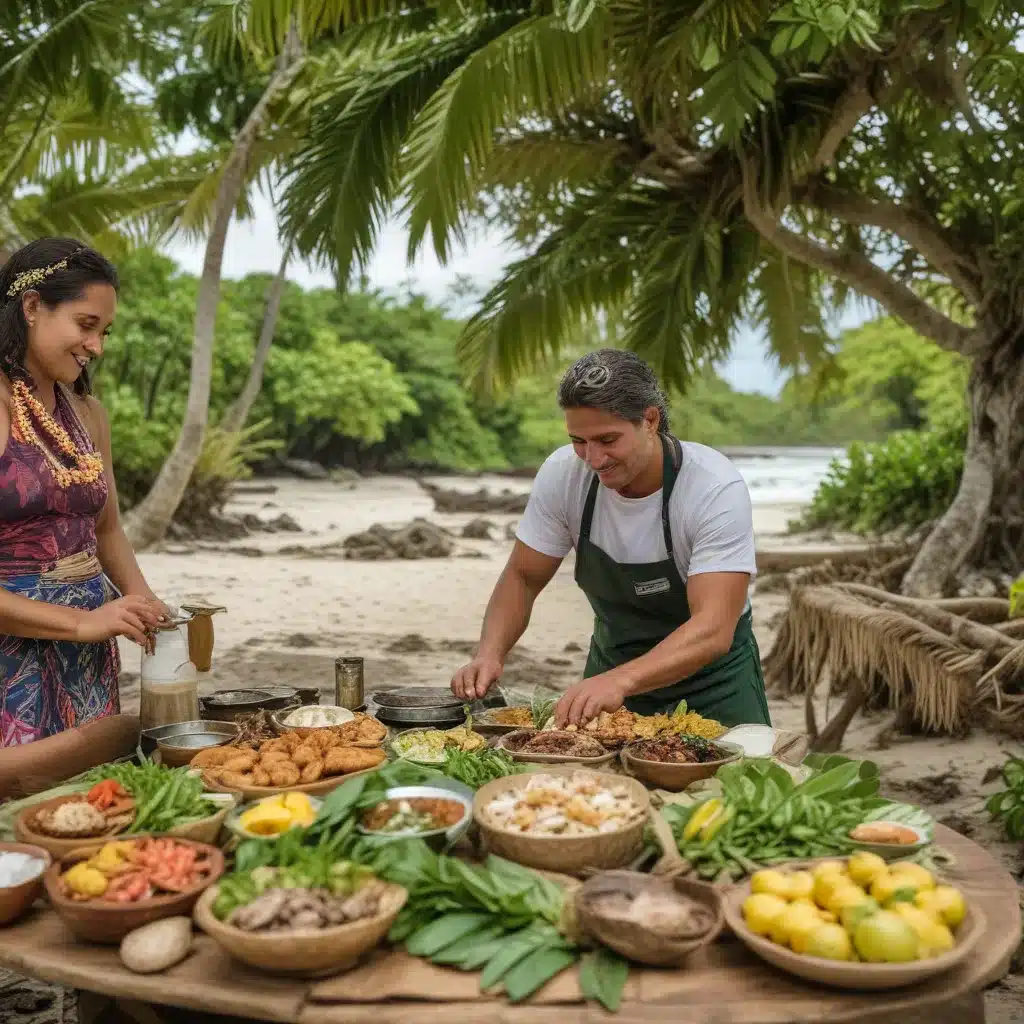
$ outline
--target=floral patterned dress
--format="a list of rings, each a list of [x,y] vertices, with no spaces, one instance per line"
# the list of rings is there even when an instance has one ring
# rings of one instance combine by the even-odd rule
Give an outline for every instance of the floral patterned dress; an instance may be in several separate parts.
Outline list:
[[[59,487],[41,450],[21,437],[13,421],[10,438],[0,457],[0,586],[23,597],[91,611],[119,595],[102,571],[97,558],[96,522],[109,492],[103,477],[93,483]],[[104,716],[119,713],[118,679],[120,664],[115,640],[90,644],[22,638],[0,633],[0,747],[13,746],[49,736]],[[64,390],[57,386],[55,417],[81,452],[96,450]]]

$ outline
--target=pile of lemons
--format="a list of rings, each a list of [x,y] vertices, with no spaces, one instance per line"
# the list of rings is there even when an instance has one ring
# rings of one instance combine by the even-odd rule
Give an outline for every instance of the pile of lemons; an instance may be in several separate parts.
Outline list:
[[[955,934],[968,909],[963,896],[955,887],[939,884],[932,873],[917,863],[903,862],[888,864],[876,854],[864,851],[853,854],[847,861],[826,861],[809,870],[760,870],[751,877],[751,893],[741,906],[745,922],[752,931],[800,954],[835,960],[880,963],[901,963],[938,956],[954,948]]]

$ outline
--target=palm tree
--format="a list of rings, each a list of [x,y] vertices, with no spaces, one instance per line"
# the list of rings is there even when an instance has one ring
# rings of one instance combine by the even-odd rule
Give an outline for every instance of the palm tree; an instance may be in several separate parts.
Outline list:
[[[996,559],[1018,568],[1024,553],[1024,293],[1021,268],[1024,249],[1024,133],[1019,104],[1024,91],[1023,13],[1013,0],[972,0],[966,3],[818,4],[795,0],[482,0],[456,5],[436,1],[248,0],[247,7],[269,36],[293,13],[309,33],[344,22],[346,39],[357,26],[363,48],[322,81],[308,137],[296,155],[283,201],[284,225],[299,254],[331,262],[342,281],[368,262],[384,216],[404,201],[414,253],[429,240],[442,260],[483,217],[504,223],[529,255],[511,265],[470,321],[461,342],[461,358],[478,383],[507,381],[599,325],[652,361],[668,381],[682,386],[702,364],[726,352],[738,324],[751,320],[765,328],[780,366],[800,371],[828,357],[828,317],[855,296],[895,316],[938,345],[969,356],[971,421],[961,488],[903,580],[909,594],[939,593],[965,558]]]

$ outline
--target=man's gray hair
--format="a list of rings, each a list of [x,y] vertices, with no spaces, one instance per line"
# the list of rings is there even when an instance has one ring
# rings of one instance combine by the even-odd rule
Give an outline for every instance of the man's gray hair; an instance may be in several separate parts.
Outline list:
[[[615,349],[602,349],[581,357],[564,374],[558,388],[558,403],[561,408],[592,408],[607,412],[636,424],[641,422],[647,409],[654,407],[660,412],[659,433],[669,434],[669,418],[666,398],[652,369],[634,352]]]

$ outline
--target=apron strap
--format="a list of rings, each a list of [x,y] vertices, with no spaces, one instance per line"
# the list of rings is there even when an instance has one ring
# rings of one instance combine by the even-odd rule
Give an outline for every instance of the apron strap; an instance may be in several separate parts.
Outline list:
[[[682,449],[680,441],[673,436],[660,434],[663,450],[663,478],[661,515],[664,539],[668,559],[673,558],[673,548],[670,525],[669,506],[672,492],[682,464]],[[579,546],[589,541],[593,517],[600,484],[598,476],[594,473],[587,493],[580,527]]]

